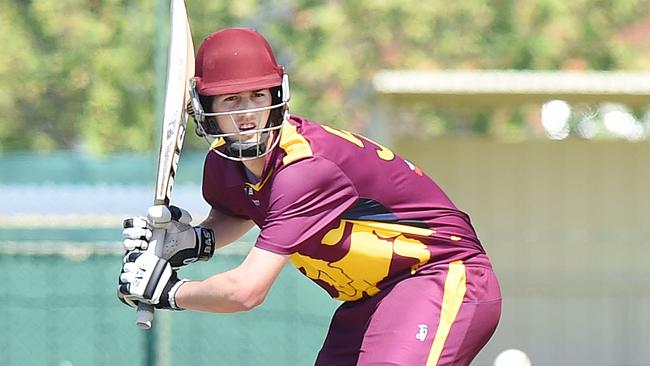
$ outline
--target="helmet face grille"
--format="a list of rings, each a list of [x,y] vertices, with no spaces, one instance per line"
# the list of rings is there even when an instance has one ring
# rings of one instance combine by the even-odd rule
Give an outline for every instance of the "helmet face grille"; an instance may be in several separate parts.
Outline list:
[[[286,101],[266,107],[226,112],[212,113],[204,113],[204,117],[203,122],[197,122],[197,133],[206,140],[213,150],[220,155],[231,160],[241,161],[255,159],[263,156],[269,153],[278,144],[284,121],[288,119],[289,115]],[[260,123],[258,128],[242,131],[237,128],[233,117],[239,114],[259,113],[270,111],[268,119],[264,124]],[[227,116],[233,119],[233,123],[237,132],[224,133],[218,126],[216,119],[217,116]]]

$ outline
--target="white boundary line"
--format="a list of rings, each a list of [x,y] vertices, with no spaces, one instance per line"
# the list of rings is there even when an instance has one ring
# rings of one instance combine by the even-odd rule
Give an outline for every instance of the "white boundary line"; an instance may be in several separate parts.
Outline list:
[[[650,95],[650,72],[622,72],[602,71],[580,72],[545,71],[488,70],[472,71],[428,71],[406,70],[380,70],[374,77],[372,81],[375,89],[381,93],[394,93],[398,94],[419,93],[449,93],[468,94],[501,93],[516,93],[531,94],[542,93],[603,94],[608,95],[615,94],[638,95],[642,96]]]
[[[121,242],[110,242],[106,241],[100,242],[49,241],[0,241],[0,256],[6,255],[9,256],[60,256],[77,261],[81,261],[85,260],[91,256],[121,256],[125,253]],[[215,258],[221,255],[246,255],[254,244],[252,242],[242,241],[238,241],[218,250],[215,254]]]
[[[33,229],[56,228],[77,228],[81,229],[92,228],[121,228],[123,219],[131,215],[125,214],[102,214],[90,213],[88,214],[22,214],[0,215],[0,228],[5,229]]]

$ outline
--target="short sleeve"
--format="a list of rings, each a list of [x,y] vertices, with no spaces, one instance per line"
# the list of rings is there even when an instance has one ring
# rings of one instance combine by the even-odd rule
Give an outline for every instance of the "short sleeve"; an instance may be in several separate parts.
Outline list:
[[[318,157],[312,157],[294,163],[278,171],[271,188],[268,214],[255,246],[280,254],[290,254],[296,252],[318,233],[334,221],[339,219],[343,213],[355,203],[358,197],[358,193],[350,180],[337,165],[326,159]]]

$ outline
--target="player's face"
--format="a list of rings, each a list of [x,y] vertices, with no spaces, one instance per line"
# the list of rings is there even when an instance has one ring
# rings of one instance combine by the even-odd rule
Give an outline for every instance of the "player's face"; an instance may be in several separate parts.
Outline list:
[[[270,113],[270,109],[259,111],[253,111],[245,112],[248,110],[271,106],[272,100],[270,89],[261,89],[263,90],[246,91],[238,93],[218,95],[213,98],[212,105],[212,111],[217,112],[234,112],[228,114],[215,117],[220,129],[223,133],[241,133],[231,138],[237,140],[246,141],[258,138],[256,133],[247,134],[243,133],[246,131],[264,128],[269,117]]]

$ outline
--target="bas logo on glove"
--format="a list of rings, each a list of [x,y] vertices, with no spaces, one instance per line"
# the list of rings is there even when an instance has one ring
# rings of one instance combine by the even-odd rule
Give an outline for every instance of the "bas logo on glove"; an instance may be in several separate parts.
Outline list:
[[[213,230],[209,229],[200,226],[194,227],[197,234],[198,241],[200,244],[198,249],[200,250],[197,260],[201,261],[206,261],[211,258],[214,253],[215,247],[214,238],[214,234]]]

